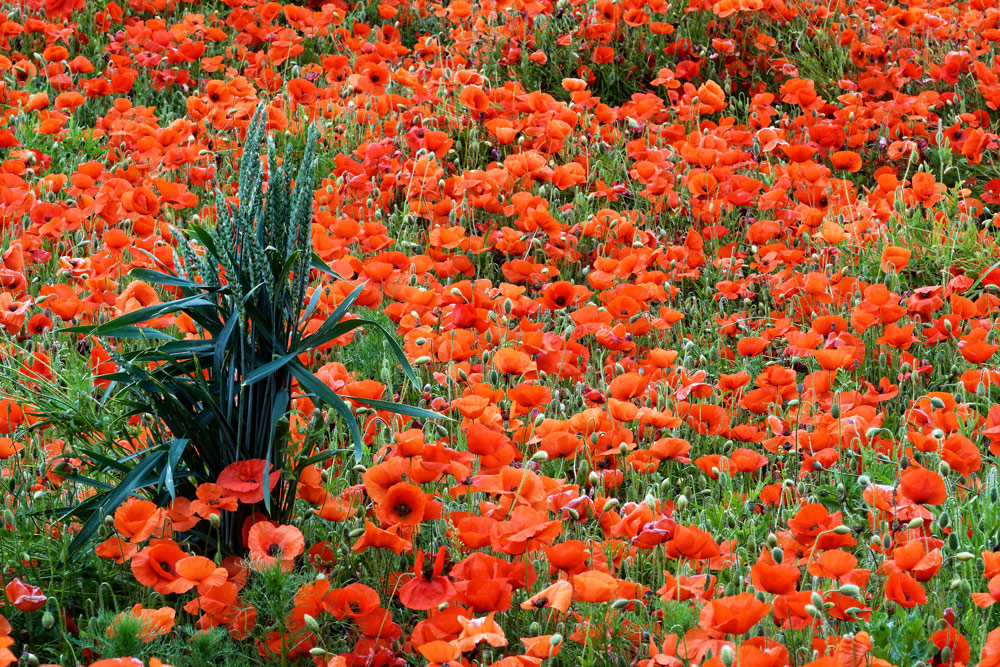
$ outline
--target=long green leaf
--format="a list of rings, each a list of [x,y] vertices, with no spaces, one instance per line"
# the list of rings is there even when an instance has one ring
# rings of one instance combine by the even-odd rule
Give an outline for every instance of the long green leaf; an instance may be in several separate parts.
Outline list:
[[[349,406],[328,386],[296,360],[292,362],[291,367],[292,374],[298,381],[302,388],[309,392],[317,399],[333,408],[347,423],[353,442],[356,462],[360,462],[363,455],[363,441],[357,421]]]
[[[151,452],[141,461],[124,477],[119,485],[112,490],[100,495],[102,499],[69,545],[69,553],[74,554],[82,548],[94,535],[106,515],[111,514],[130,496],[140,489],[150,484],[152,480],[145,479],[168,454],[163,450],[156,450]]]

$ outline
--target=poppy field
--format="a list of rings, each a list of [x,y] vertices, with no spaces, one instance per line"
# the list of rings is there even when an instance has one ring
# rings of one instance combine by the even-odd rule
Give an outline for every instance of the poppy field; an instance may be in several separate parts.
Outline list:
[[[286,4],[256,0],[16,0],[0,7],[0,667],[184,667],[233,666],[1000,667],[1000,8],[990,0],[313,0]]]

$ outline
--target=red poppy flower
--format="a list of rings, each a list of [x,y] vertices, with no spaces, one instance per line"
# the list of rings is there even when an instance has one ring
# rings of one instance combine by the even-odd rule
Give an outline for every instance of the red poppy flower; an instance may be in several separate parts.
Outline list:
[[[273,490],[278,481],[279,473],[263,459],[255,459],[235,462],[223,469],[216,482],[225,494],[236,498],[245,503],[250,504],[262,501],[264,496],[263,481],[265,466],[269,466],[269,489]]]
[[[14,578],[5,586],[5,593],[8,601],[17,609],[21,611],[30,612],[40,609],[44,605],[47,600],[40,587],[26,584],[18,578]]]

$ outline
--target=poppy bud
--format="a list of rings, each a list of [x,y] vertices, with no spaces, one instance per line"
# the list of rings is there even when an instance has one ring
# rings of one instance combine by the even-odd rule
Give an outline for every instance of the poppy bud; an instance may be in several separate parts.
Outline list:
[[[823,597],[814,591],[810,597],[812,605],[818,608],[822,608],[824,605]]]
[[[40,663],[39,659],[33,654],[25,652],[21,657],[21,662],[29,667],[39,667]]]
[[[321,631],[318,623],[314,617],[308,614],[303,614],[303,624],[306,629],[310,632],[317,634]]]
[[[5,509],[3,512],[3,519],[6,524],[14,524],[14,513],[9,509]]]
[[[42,616],[41,623],[44,629],[50,630],[54,627],[55,623],[55,618],[51,611],[46,611]]]
[[[892,547],[892,540],[891,535],[887,534],[882,535],[882,544],[883,548],[887,550]]]
[[[771,551],[772,558],[778,565],[782,564],[783,560],[783,549],[776,546]]]
[[[213,513],[209,517],[209,523],[213,529],[218,529],[221,523],[221,520],[219,514]]]
[[[950,523],[950,518],[947,512],[943,512],[937,519],[938,525],[942,528],[947,528]]]
[[[868,488],[871,484],[871,479],[866,475],[862,475],[857,478],[858,485]]]
[[[831,416],[835,419],[839,419],[841,415],[841,408],[839,403],[834,403],[831,407]]]
[[[948,475],[951,471],[951,467],[947,462],[942,460],[938,464],[938,470],[941,475],[944,476]]]
[[[976,388],[976,394],[979,395],[986,395],[987,391],[986,385],[982,382],[979,382]]]
[[[427,364],[431,361],[431,357],[427,355],[422,355],[413,361],[412,366],[421,366]]]
[[[561,644],[563,640],[563,636],[559,633],[554,633],[550,638],[550,644],[553,646],[557,646]]]
[[[766,540],[767,545],[772,548],[776,547],[778,543],[776,535],[773,533],[768,533]]]
[[[850,529],[844,525],[837,525],[833,530],[834,533],[838,535],[846,535],[850,533]]]
[[[351,539],[355,539],[361,536],[364,532],[364,528],[360,527],[354,529],[349,532],[349,536]]]
[[[821,613],[817,607],[811,604],[807,604],[803,607],[807,614],[814,617],[818,617]]]
[[[939,396],[933,396],[930,400],[931,405],[936,409],[942,409],[946,406],[944,402]]]
[[[675,503],[675,509],[679,511],[683,511],[687,508],[688,504],[688,498],[682,494],[676,498]]]
[[[613,610],[619,610],[627,606],[631,601],[627,599],[617,599],[609,606]]]
[[[907,525],[907,530],[914,530],[923,526],[924,521],[921,517],[917,517],[910,520]]]
[[[543,450],[539,450],[532,456],[531,460],[539,462],[547,461],[549,457],[547,452]]]
[[[309,650],[309,654],[314,657],[322,657],[328,655],[328,651],[320,647],[314,647]]]
[[[576,509],[572,508],[566,508],[565,512],[566,511],[568,515],[572,520],[576,521],[580,519],[579,513]]]
[[[617,498],[609,498],[604,505],[604,512],[615,510],[620,504],[620,500]],[[597,473],[591,473],[596,474]]]
[[[975,558],[974,554],[964,551],[955,554],[955,559],[961,562],[967,562]]]
[[[841,594],[853,598],[857,598],[860,594],[860,588],[856,585],[851,584],[847,584],[840,587],[838,591]]]
[[[958,578],[957,578],[950,581],[949,585],[949,589],[954,590],[962,586],[963,580]]]
[[[956,550],[960,547],[957,532],[953,532],[948,535],[948,544],[950,550]]]

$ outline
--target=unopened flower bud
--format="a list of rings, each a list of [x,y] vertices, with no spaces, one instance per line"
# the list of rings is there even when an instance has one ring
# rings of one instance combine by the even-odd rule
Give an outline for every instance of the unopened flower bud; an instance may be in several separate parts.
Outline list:
[[[856,585],[851,584],[847,584],[840,587],[838,591],[841,594],[849,597],[856,598],[860,595],[860,588]]]
[[[321,631],[318,623],[314,617],[308,614],[303,614],[303,624],[305,628],[310,632],[317,634]]]

